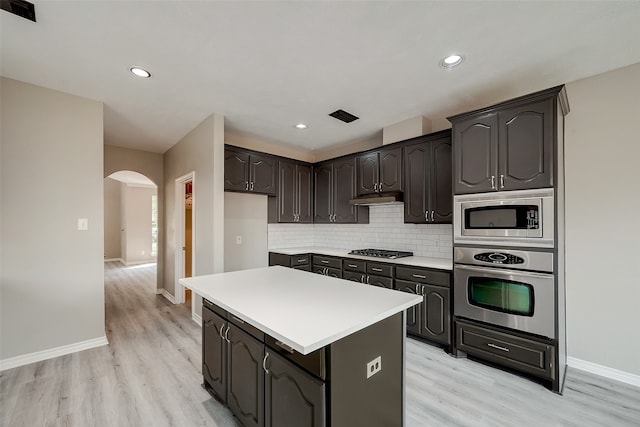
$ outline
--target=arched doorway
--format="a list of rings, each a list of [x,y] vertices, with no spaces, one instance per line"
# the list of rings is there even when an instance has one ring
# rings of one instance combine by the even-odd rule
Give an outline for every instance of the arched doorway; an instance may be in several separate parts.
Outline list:
[[[119,261],[126,265],[150,263],[156,263],[158,255],[158,186],[146,176],[134,171],[115,171],[104,179],[104,222],[105,261]]]

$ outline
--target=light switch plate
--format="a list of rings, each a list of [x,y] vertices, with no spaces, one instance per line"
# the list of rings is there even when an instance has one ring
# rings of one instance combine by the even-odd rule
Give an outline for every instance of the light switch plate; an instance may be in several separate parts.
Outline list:
[[[77,229],[80,231],[87,231],[88,229],[88,219],[86,218],[79,218],[78,221]]]

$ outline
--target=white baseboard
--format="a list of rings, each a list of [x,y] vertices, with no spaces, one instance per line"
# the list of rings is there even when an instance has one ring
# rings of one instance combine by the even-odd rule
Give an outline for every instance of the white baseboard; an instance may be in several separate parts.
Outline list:
[[[194,312],[192,312],[192,320],[197,324],[200,326],[202,326],[202,317],[196,313]]]
[[[143,264],[156,263],[157,261],[157,259],[153,258],[152,259],[140,260],[133,261],[129,261],[119,260],[126,266],[138,265]]]
[[[119,262],[123,264],[124,264],[124,261],[120,258],[111,258],[107,259],[104,259],[104,262]]]
[[[164,291],[164,289],[162,288],[158,289],[156,289],[155,293],[158,295],[162,295]]]
[[[0,360],[0,372],[9,369],[61,356],[109,344],[106,336],[96,338],[50,349],[14,357],[2,360]]]
[[[156,292],[160,291],[161,294],[168,300],[173,304],[176,304],[175,299],[176,298],[163,288],[162,290],[156,290],[158,291]]]
[[[568,366],[611,379],[640,387],[640,376],[623,371],[590,362],[572,357],[567,357],[567,362]]]

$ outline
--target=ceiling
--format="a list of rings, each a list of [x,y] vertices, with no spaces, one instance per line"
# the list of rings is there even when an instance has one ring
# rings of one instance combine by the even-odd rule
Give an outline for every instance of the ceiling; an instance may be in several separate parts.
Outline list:
[[[104,143],[163,153],[212,113],[224,114],[226,129],[313,152],[379,136],[382,128],[419,115],[439,119],[499,101],[640,62],[640,1],[497,1],[357,1],[244,2],[182,1],[35,1],[37,23],[1,11],[1,75],[104,102]],[[439,66],[440,59],[455,51],[466,57],[460,66],[447,71]],[[361,118],[349,125],[327,116],[340,107]],[[150,79],[135,78],[128,69],[137,64],[153,73]],[[293,127],[301,121],[309,126],[305,131]]]

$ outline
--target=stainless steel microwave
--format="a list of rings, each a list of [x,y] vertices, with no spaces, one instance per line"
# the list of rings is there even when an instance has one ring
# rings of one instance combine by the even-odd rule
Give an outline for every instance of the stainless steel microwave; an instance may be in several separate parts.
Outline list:
[[[521,246],[553,248],[555,231],[554,220],[554,189],[536,189],[461,195],[454,196],[454,244],[472,244],[498,246]]]

